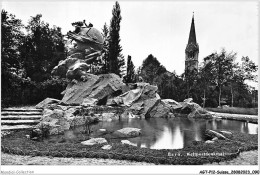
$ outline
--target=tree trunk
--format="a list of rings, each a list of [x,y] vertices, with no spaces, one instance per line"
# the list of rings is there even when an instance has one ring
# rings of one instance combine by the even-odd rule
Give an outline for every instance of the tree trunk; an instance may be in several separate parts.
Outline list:
[[[221,86],[219,86],[219,107],[221,107]]]
[[[203,103],[203,108],[205,108],[205,100],[206,102],[205,93],[205,88],[204,90]]]
[[[189,98],[189,84],[187,82],[187,98]]]
[[[233,107],[234,100],[233,87],[231,85],[231,107]]]

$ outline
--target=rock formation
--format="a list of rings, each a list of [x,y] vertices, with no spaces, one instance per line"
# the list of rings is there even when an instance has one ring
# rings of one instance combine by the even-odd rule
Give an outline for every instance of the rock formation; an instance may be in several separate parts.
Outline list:
[[[94,75],[89,73],[90,65],[99,59],[103,45],[104,39],[100,32],[91,25],[87,25],[83,22],[73,23],[76,31],[67,33],[68,38],[76,42],[76,46],[69,50],[69,56],[64,60],[60,61],[58,65],[53,70],[53,75],[67,78],[72,81],[62,93],[64,97],[60,100],[48,98],[41,102],[35,107],[44,109],[41,121],[33,132],[37,135],[42,134],[51,135],[65,133],[63,132],[78,126],[84,125],[90,133],[89,125],[98,121],[109,121],[135,117],[143,118],[158,117],[174,117],[176,112],[187,113],[189,117],[212,117],[208,112],[192,101],[192,99],[187,99],[179,103],[170,99],[161,99],[157,92],[158,87],[147,83],[141,82],[127,86],[119,76],[115,74]],[[116,131],[121,135],[125,135],[123,131]],[[140,132],[135,131],[135,133],[140,134]]]
[[[92,27],[93,25],[89,26],[85,25],[85,26],[81,25],[77,25],[75,26],[75,30],[76,31],[72,32],[71,31],[67,33],[67,37],[73,41],[77,42],[76,43],[69,51],[68,55],[70,56],[64,60],[60,61],[58,65],[53,69],[52,73],[53,75],[65,78],[65,77],[71,80],[76,79],[74,80],[79,80],[84,81],[88,73],[90,68],[90,64],[100,59],[101,53],[103,47],[104,39],[100,31]],[[74,22],[73,25],[75,24]]]
[[[90,105],[94,104],[101,105],[106,105],[107,100],[111,98],[113,98],[119,95],[128,90],[127,86],[124,84],[119,76],[115,74],[107,74],[99,75],[99,76],[91,74],[87,74],[85,77],[85,81],[79,81],[74,84],[75,83],[70,83],[64,92],[63,91],[64,96],[62,100],[61,99],[61,104],[68,105]]]

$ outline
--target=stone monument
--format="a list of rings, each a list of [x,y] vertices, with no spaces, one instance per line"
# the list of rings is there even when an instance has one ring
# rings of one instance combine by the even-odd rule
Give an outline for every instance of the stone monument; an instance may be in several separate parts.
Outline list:
[[[90,68],[90,64],[100,59],[102,48],[103,48],[104,38],[100,32],[95,27],[94,29],[92,24],[86,25],[85,20],[81,22],[72,23],[73,26],[75,26],[75,31],[71,32],[70,30],[67,34],[68,39],[69,39],[76,42],[74,48],[71,48],[66,59],[59,62],[59,64],[53,69],[52,74],[60,77],[67,78],[71,80],[75,79],[76,80],[84,80],[85,77]]]
[[[194,103],[190,100],[179,103],[170,99],[162,100],[157,92],[158,87],[142,81],[134,84],[135,88],[131,88],[122,81],[124,80],[117,75],[112,73],[107,74],[95,75],[90,73],[90,66],[96,61],[102,57],[102,52],[104,41],[105,40],[100,32],[94,28],[92,24],[86,25],[85,21],[81,22],[71,23],[75,27],[75,31],[67,33],[67,37],[71,40],[75,42],[75,46],[69,50],[68,57],[64,60],[60,61],[58,65],[53,70],[51,74],[71,80],[66,89],[62,93],[64,97],[60,100],[48,98],[41,102],[35,107],[43,109],[43,116],[40,122],[32,133],[38,137],[45,135],[50,135],[61,134],[65,131],[83,125],[87,126],[98,121],[106,121],[119,120],[132,117],[140,118],[163,117],[174,117],[175,112],[188,111],[190,117],[211,117],[208,112],[201,108],[198,104]]]

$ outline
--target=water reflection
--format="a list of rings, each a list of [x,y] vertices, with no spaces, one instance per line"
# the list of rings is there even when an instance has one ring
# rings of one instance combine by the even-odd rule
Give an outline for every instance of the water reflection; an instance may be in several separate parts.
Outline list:
[[[183,134],[182,134],[179,126],[175,127],[175,130],[172,132],[169,127],[164,126],[164,128],[161,134],[162,134],[156,142],[151,146],[149,147],[152,149],[179,149],[183,148],[184,142]]]
[[[172,142],[172,145],[169,145],[168,149],[179,149],[183,148],[184,144],[184,138],[179,126],[176,126],[174,133],[171,138]],[[159,148],[156,149],[160,149],[164,147],[163,146]]]
[[[245,122],[238,121],[234,120],[209,120],[211,121],[207,121],[207,129],[223,129],[237,131],[242,132],[240,133],[257,134],[258,132],[258,125],[256,124]]]
[[[248,125],[248,133],[253,133],[254,134],[258,133],[258,125],[257,124],[247,123]]]
[[[144,147],[154,149],[180,149],[184,147],[189,145],[193,140],[200,141],[204,141],[205,139],[204,133],[206,129],[221,129],[237,131],[244,133],[254,134],[258,134],[258,125],[250,123],[232,120],[208,120],[198,119],[180,118],[176,117],[176,118],[165,119],[161,118],[141,119],[132,119],[119,121],[107,122],[101,122],[91,127],[92,132],[91,137],[104,137],[108,139],[119,139],[116,137],[114,137],[112,133],[117,130],[126,127],[133,127],[142,129],[142,134],[140,137],[130,138],[128,140],[139,147]],[[79,130],[83,129],[79,127],[75,130],[67,132],[64,136],[71,140],[71,139],[75,140],[74,136],[84,138],[84,134]],[[99,129],[106,129],[108,134],[100,135]]]

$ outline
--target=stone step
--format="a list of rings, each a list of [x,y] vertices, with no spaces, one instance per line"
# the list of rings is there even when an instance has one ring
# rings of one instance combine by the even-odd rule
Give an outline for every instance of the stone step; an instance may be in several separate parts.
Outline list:
[[[35,128],[35,126],[25,125],[1,125],[1,131],[6,131],[21,130],[31,130]]]
[[[39,123],[41,121],[37,120],[1,120],[1,125],[35,125]]]
[[[2,112],[42,112],[42,109],[34,109],[36,108],[30,109],[16,108],[5,108],[0,111]]]
[[[39,115],[26,115],[28,116],[24,115],[18,115],[20,116],[12,115],[7,115],[5,116],[1,116],[1,120],[3,121],[4,120],[37,120],[41,119],[41,116]]]
[[[1,114],[2,116],[7,115],[42,115],[42,112],[33,112],[35,111],[31,112],[15,112],[11,111],[13,112],[1,112]]]

